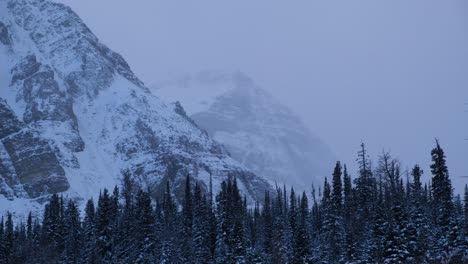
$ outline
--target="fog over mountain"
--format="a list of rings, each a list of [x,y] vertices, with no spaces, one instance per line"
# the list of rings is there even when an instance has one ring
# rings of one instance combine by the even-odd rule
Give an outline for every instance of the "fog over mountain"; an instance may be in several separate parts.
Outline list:
[[[145,83],[152,84],[164,80],[173,73],[188,72],[194,73],[206,69],[240,70],[251,76],[257,83],[295,111],[316,134],[332,147],[338,158],[347,163],[352,174],[356,175],[355,157],[361,141],[366,143],[374,160],[385,148],[401,159],[407,167],[419,162],[425,171],[422,179],[429,180],[430,151],[437,136],[446,151],[450,170],[457,192],[461,191],[468,178],[458,177],[467,174],[466,159],[468,153],[468,113],[464,112],[468,107],[464,105],[468,100],[468,3],[463,0],[446,1],[428,0],[407,1],[401,0],[380,2],[365,0],[358,3],[347,1],[314,1],[300,0],[293,3],[262,0],[252,2],[246,0],[225,2],[211,0],[190,2],[151,0],[132,1],[116,0],[60,0],[70,5],[99,36],[127,58],[134,70]]]
[[[227,148],[232,157],[250,169],[256,174],[280,185],[292,185],[298,190],[310,191],[311,184],[321,185],[323,177],[328,174],[336,159],[331,152],[328,145],[312,133],[303,123],[299,117],[266,91],[259,87],[252,78],[240,72],[228,72],[212,70],[208,70],[191,75],[182,75],[161,83],[154,85],[154,94],[165,100],[172,102],[179,101],[184,107],[188,115],[202,128],[206,130],[216,140]]]

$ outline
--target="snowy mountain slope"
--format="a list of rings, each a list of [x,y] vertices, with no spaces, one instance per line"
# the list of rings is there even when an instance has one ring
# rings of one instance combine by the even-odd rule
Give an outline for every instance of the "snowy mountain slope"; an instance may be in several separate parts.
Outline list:
[[[310,131],[292,111],[280,103],[268,93],[259,87],[246,75],[238,72],[206,71],[193,75],[182,75],[155,85],[155,94],[169,101],[180,101],[192,119],[204,129],[216,140],[224,145],[235,159],[257,174],[276,182],[294,186],[300,189],[309,189],[312,183],[321,184],[323,176],[329,175],[334,159],[328,147]]]
[[[183,109],[167,105],[151,93],[133,73],[123,58],[102,44],[71,9],[63,5],[47,1],[23,0],[0,0],[0,182],[1,210],[10,209],[18,203],[17,199],[40,201],[52,193],[61,192],[73,198],[86,198],[97,195],[102,188],[111,188],[118,183],[122,170],[130,170],[137,182],[157,193],[168,179],[177,193],[181,192],[185,177],[188,173],[203,186],[208,186],[209,174],[213,176],[214,186],[230,175],[237,177],[241,187],[250,199],[254,199],[270,186],[268,182],[256,176],[230,157],[224,149],[183,115]]]

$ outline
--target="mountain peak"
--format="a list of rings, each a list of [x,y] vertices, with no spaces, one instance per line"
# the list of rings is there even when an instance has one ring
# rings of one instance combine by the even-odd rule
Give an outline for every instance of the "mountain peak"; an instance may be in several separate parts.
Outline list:
[[[102,188],[110,188],[119,183],[121,171],[130,171],[138,184],[151,190],[156,197],[168,180],[176,193],[180,192],[187,174],[202,186],[207,186],[211,175],[215,185],[230,176],[237,177],[242,188],[250,200],[256,200],[263,191],[272,187],[266,181],[258,177],[230,157],[223,147],[213,140],[184,114],[181,105],[174,107],[168,106],[150,92],[134,74],[123,58],[103,44],[98,39],[72,10],[64,5],[48,1],[0,1],[0,61],[0,75],[5,77],[0,80],[0,143],[0,195],[12,201],[1,202],[3,209],[12,209],[14,199],[42,200],[52,193],[61,192],[73,198],[82,199],[97,195]]]
[[[8,11],[16,38],[13,39],[13,51],[19,54],[30,51],[31,43],[35,48],[38,59],[51,66],[66,82],[71,95],[76,96],[84,94],[93,96],[110,85],[115,75],[120,75],[141,88],[145,89],[143,84],[134,74],[127,63],[119,54],[114,52],[101,43],[98,39],[75,13],[68,7],[63,4],[47,1],[14,0],[7,3]],[[90,84],[89,80],[94,80]]]
[[[238,71],[231,72],[214,70],[216,71],[205,71],[191,75],[187,75],[155,85],[155,93],[168,101],[180,100],[186,108],[188,114],[200,127],[204,129],[216,140],[225,146],[233,158],[257,174],[271,181],[294,186],[303,189],[313,183],[319,184],[324,175],[328,175],[328,168],[332,166],[334,159],[328,147],[305,126],[299,117],[286,106],[281,103],[269,93],[260,87],[247,75]]]

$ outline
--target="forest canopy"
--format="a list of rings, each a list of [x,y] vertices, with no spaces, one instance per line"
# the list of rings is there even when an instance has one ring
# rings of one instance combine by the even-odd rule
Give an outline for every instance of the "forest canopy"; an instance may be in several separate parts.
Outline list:
[[[310,194],[276,186],[275,192],[266,191],[262,200],[249,207],[246,198],[242,196],[235,177],[222,182],[219,193],[214,194],[212,186],[202,186],[192,183],[190,174],[186,178],[184,196],[177,202],[168,181],[164,193],[158,198],[151,197],[150,190],[145,190],[135,184],[130,173],[123,173],[122,186],[116,186],[111,194],[107,189],[102,190],[96,204],[92,199],[88,200],[82,216],[76,202],[54,193],[45,207],[41,219],[30,214],[26,222],[15,222],[10,212],[4,215],[0,223],[0,263],[320,263],[446,263],[463,263],[468,261],[468,187],[465,186],[464,198],[454,194],[443,148],[437,143],[432,150],[431,183],[421,182],[422,169],[416,164],[406,176],[402,173],[399,161],[384,152],[378,159],[377,165],[373,168],[363,143],[358,154],[359,174],[352,180],[346,166],[337,161],[330,177],[326,177],[322,186],[312,187]]]

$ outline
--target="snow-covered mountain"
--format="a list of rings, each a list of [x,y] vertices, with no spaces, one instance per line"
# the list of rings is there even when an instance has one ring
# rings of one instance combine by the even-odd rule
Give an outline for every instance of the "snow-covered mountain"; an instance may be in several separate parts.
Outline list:
[[[328,147],[305,126],[298,116],[264,90],[257,86],[252,79],[240,72],[213,71],[206,71],[195,74],[173,77],[154,85],[155,94],[168,101],[180,101],[190,117],[216,140],[224,145],[235,159],[257,174],[273,182],[282,183],[304,189],[309,190],[312,183],[321,184],[324,176],[329,175],[334,159]]]
[[[239,163],[231,158],[222,146],[211,139],[207,133],[196,126],[185,114],[181,105],[168,105],[152,94],[134,74],[123,58],[101,43],[82,21],[69,7],[49,1],[29,0],[0,0],[0,210],[9,209],[15,211],[21,207],[37,204],[30,201],[41,201],[50,194],[59,192],[74,198],[87,198],[98,195],[100,188],[110,188],[119,183],[122,170],[130,170],[135,180],[156,193],[162,189],[168,179],[176,193],[182,191],[185,176],[189,174],[203,186],[207,187],[211,173],[214,186],[218,186],[221,181],[230,175],[237,177],[240,186],[251,200],[261,196],[263,191],[271,187],[267,181],[256,176]]]

